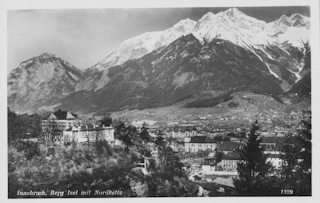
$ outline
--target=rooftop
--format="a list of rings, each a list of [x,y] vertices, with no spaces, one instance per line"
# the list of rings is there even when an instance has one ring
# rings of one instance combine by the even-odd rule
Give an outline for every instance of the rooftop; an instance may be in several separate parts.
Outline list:
[[[217,151],[233,151],[239,147],[239,143],[230,141],[222,141],[218,143]]]
[[[219,177],[217,178],[212,182],[223,186],[232,187],[230,188],[235,188],[235,186],[234,186],[232,178],[223,178]]]
[[[212,138],[205,136],[193,136],[195,137],[191,137],[190,143],[215,143],[217,142],[212,139]]]
[[[264,143],[273,143],[278,144],[284,142],[284,137],[277,137],[273,136],[273,137],[264,136],[264,138],[263,136],[261,141],[262,145]]]
[[[77,115],[69,111],[63,111],[59,109],[58,111],[54,112],[46,117],[44,118],[47,119],[53,114],[58,120],[66,120],[71,119],[69,120],[76,119],[77,117]]]
[[[239,154],[234,152],[229,152],[231,153],[226,153],[228,154],[224,155],[222,159],[225,160],[241,160],[241,158]]]

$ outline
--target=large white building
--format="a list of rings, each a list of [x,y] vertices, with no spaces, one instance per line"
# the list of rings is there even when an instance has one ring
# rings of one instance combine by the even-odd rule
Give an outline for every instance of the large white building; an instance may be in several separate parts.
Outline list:
[[[98,126],[87,127],[89,126],[74,126],[64,131],[63,132],[63,142],[66,143],[70,143],[73,141],[77,143],[90,142],[94,142],[97,140],[106,140],[109,144],[113,145],[117,143],[115,143],[114,132],[114,128],[112,127]]]
[[[216,149],[217,145],[216,141],[215,141],[211,138],[207,136],[194,136],[192,137],[187,137],[184,139],[185,143],[185,152],[197,152],[201,150],[202,151],[207,151],[205,150],[213,151]]]
[[[42,120],[42,130],[44,131],[48,130],[52,130],[51,128],[62,130],[64,130],[79,123],[79,121],[76,114],[73,113],[69,111],[63,111],[59,109],[58,111],[52,113],[46,117]]]

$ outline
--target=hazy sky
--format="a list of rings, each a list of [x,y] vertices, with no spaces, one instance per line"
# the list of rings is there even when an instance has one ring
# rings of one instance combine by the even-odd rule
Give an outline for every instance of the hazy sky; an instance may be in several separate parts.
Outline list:
[[[216,13],[229,9],[224,7],[216,8],[163,8],[141,9],[134,8],[128,9],[90,9],[72,10],[68,9],[50,10],[13,10],[7,11],[7,32],[8,74],[22,62],[45,52],[52,53],[64,59],[80,69],[87,68],[97,63],[109,53],[112,49],[116,47],[125,40],[148,31],[158,31],[167,29],[183,19],[189,18],[193,20],[198,20],[209,11]],[[274,21],[284,14],[289,16],[294,13],[300,13],[306,16],[310,16],[310,7],[238,7],[238,9],[248,15],[267,22]]]

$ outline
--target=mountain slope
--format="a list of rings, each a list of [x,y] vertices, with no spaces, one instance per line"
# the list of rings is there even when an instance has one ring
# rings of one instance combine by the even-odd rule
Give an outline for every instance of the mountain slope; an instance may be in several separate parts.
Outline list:
[[[178,38],[185,35],[190,33],[195,25],[196,22],[189,19],[186,19],[179,22],[172,27],[164,31],[148,32],[143,34],[127,40],[121,43],[117,48],[113,50],[103,59],[96,65],[93,67],[102,70],[114,66],[120,65],[129,60],[136,59],[161,47],[169,44]]]
[[[196,22],[189,19],[185,19],[180,21],[172,27],[164,31],[152,32],[148,32],[130,39],[126,40],[113,50],[103,59],[100,62],[86,70],[87,73],[91,72],[100,72],[99,74],[95,74],[93,77],[89,77],[77,86],[77,90],[93,90],[95,91],[105,86],[109,80],[107,75],[109,71],[108,68],[115,66],[121,65],[130,60],[133,60],[141,57],[155,50],[168,45],[180,37],[189,34],[193,29],[196,23]]]
[[[294,29],[309,29],[310,25],[309,19],[301,15],[283,16],[278,20],[270,23],[266,23],[248,16],[236,9],[230,9],[217,14],[209,13],[203,16],[199,21],[183,20],[165,31],[148,33],[135,37],[124,42],[96,65],[82,72],[58,57],[48,54],[33,58],[23,63],[8,76],[8,101],[10,106],[20,110],[35,110],[44,107],[57,107],[85,113],[94,112],[105,112],[126,109],[139,109],[168,106],[181,102],[197,104],[202,101],[212,104],[223,102],[232,94],[236,92],[248,91],[263,95],[269,95],[281,103],[279,96],[285,101],[294,102],[304,95],[300,94],[294,99],[287,99],[288,95],[293,95],[299,92],[304,92],[308,79],[310,72],[310,53],[305,44],[310,36],[306,33],[301,34],[306,40],[299,38],[298,42],[287,37]]]
[[[308,43],[310,34],[310,21],[308,17],[303,16],[299,14],[294,14],[289,17],[284,15],[280,17],[281,18],[277,20],[269,23],[265,25],[264,32],[268,33],[267,34],[267,35],[275,37],[276,41],[281,44],[286,42],[295,47],[300,48],[298,49],[303,49],[305,43]]]
[[[248,90],[263,94],[271,95],[275,97],[285,91],[281,86],[284,81],[290,84],[294,84],[294,75],[287,70],[285,66],[285,61],[290,62],[291,58],[285,58],[285,52],[278,49],[268,52],[275,58],[281,56],[282,61],[275,60],[269,63],[277,69],[278,73],[282,78],[280,80],[271,74],[267,65],[259,59],[259,57],[243,48],[234,44],[229,41],[217,39],[203,45],[192,35],[188,35],[178,39],[160,51],[154,51],[146,55],[139,59],[129,61],[123,65],[110,68],[108,73],[109,81],[104,87],[96,91],[81,91],[71,94],[62,100],[63,108],[72,108],[77,111],[96,111],[94,112],[121,110],[125,108],[132,109],[138,108],[138,109],[158,107],[171,105],[187,98],[201,99],[200,95],[205,92],[212,92],[217,96],[224,93]],[[261,52],[260,54],[262,58],[267,58],[268,56]]]
[[[66,96],[75,90],[75,85],[79,82],[84,79],[82,71],[81,71],[62,59],[52,54],[45,53],[37,57],[32,58],[22,63],[8,75],[7,80],[8,106],[18,111],[31,108],[38,104],[44,104],[48,102],[56,101]]]

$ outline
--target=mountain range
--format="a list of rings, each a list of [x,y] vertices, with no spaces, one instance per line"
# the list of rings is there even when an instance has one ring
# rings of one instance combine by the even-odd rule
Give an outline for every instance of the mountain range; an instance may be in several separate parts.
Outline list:
[[[251,91],[257,94],[269,95],[281,104],[295,104],[311,97],[311,73],[309,40],[310,32],[310,19],[297,13],[290,16],[281,16],[278,20],[268,23],[246,15],[234,7],[223,12],[215,14],[209,12],[197,21],[186,19],[163,31],[148,32],[125,41],[109,53],[99,62],[83,71],[78,69],[62,59],[52,54],[46,53],[23,62],[9,74],[7,80],[8,106],[12,109],[19,112],[32,112],[60,108],[82,113],[101,113],[126,109],[140,109],[161,107],[184,103],[184,107],[201,107],[201,104],[219,100],[218,102],[211,102],[213,106],[218,104],[222,97],[221,103],[232,100],[231,94],[235,92]]]

